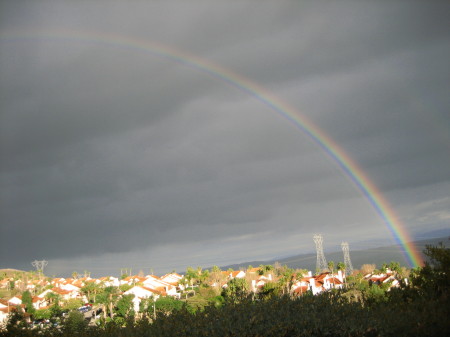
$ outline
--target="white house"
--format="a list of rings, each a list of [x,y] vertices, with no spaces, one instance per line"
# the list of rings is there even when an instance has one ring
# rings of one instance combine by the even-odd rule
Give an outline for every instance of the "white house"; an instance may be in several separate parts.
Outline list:
[[[18,305],[22,304],[22,302],[21,297],[17,296],[15,296],[11,298],[7,301],[12,305]]]
[[[130,295],[130,294],[134,295],[133,303],[135,312],[139,312],[139,306],[142,299],[149,298],[153,298],[154,300],[158,299],[161,295],[165,295],[155,289],[151,289],[146,287],[140,286],[134,286],[134,287],[125,292],[124,291],[124,295]]]
[[[165,275],[160,278],[161,280],[171,284],[171,285],[178,286],[180,280],[184,277],[176,273],[171,273]]]
[[[0,330],[4,327],[7,322],[10,310],[10,308],[6,307],[1,307],[0,310]]]
[[[32,297],[32,304],[35,309],[40,309],[48,305],[47,300],[45,298],[37,297],[39,296],[36,296]]]
[[[156,276],[151,276],[146,278],[143,282],[143,286],[163,293],[168,296],[178,297],[181,296],[177,293],[177,289],[176,286],[161,279],[154,277]]]

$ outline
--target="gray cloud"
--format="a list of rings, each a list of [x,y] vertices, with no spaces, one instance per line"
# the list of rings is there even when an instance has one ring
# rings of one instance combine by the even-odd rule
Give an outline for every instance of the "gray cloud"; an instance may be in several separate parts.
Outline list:
[[[312,249],[311,234],[320,231],[332,241],[392,241],[381,219],[333,161],[311,139],[255,97],[201,71],[143,50],[97,41],[94,35],[105,33],[158,42],[187,51],[256,81],[313,121],[343,148],[379,187],[414,236],[430,229],[445,228],[449,203],[445,190],[450,180],[450,144],[448,122],[449,37],[443,4],[372,4],[309,2],[207,4],[153,3],[35,3],[1,4],[0,25],[0,156],[0,265],[24,268],[35,258],[45,258],[53,262],[52,273],[66,273],[84,265],[100,273],[116,269],[131,260],[136,268],[156,268],[163,271],[199,264],[219,264],[291,254]],[[94,40],[48,38],[40,31],[83,32]],[[31,39],[4,38],[16,30],[36,32]]]

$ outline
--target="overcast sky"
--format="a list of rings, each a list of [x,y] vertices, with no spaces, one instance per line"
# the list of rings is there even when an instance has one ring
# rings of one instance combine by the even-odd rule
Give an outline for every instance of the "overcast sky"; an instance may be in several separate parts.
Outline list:
[[[383,194],[413,238],[422,238],[450,227],[450,48],[449,5],[444,1],[374,1],[366,2],[276,1],[117,1],[2,1],[0,13],[0,268],[32,269],[31,260],[48,260],[47,275],[62,275],[89,270],[95,275],[117,274],[125,267],[161,274],[174,269],[182,273],[188,266],[210,266],[314,252],[313,233],[323,233],[326,252],[339,250],[341,241],[349,241],[350,249],[393,244],[394,240],[380,217],[332,159],[302,131],[252,95],[206,73],[141,48],[132,48],[99,40],[94,36],[107,35],[148,41],[147,47],[162,45],[181,50],[228,69],[256,83],[312,121],[353,158]],[[86,37],[79,39],[64,38],[65,31]],[[63,38],[49,38],[47,32],[59,33]]]

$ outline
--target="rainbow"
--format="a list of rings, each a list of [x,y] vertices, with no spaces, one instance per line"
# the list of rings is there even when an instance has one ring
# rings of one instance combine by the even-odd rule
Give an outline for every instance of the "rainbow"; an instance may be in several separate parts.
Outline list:
[[[92,32],[69,31],[63,30],[52,31],[26,30],[25,31],[0,32],[0,40],[7,41],[44,39],[57,40],[71,40],[77,42],[103,44],[152,54],[156,56],[165,58],[198,70],[224,82],[250,95],[286,119],[292,124],[311,138],[339,167],[343,172],[362,193],[385,224],[396,242],[402,247],[405,258],[410,267],[417,267],[423,265],[423,261],[406,228],[399,220],[391,206],[379,190],[366,174],[338,144],[297,110],[255,82],[220,65],[216,64],[192,54],[158,43],[134,37]]]

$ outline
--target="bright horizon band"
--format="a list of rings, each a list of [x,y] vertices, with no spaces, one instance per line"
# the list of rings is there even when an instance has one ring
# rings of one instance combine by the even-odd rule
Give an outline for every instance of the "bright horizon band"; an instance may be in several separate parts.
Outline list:
[[[169,59],[203,72],[247,93],[286,119],[303,132],[326,153],[339,167],[343,172],[362,193],[383,221],[397,243],[402,246],[405,258],[410,267],[417,267],[423,265],[420,253],[414,244],[406,228],[398,219],[393,209],[376,186],[365,173],[338,144],[297,110],[270,92],[251,80],[219,65],[198,57],[192,54],[157,43],[151,41],[124,36],[93,32],[57,30],[53,31],[28,30],[5,32],[0,34],[0,39],[7,40],[41,40],[45,39],[56,40],[69,40],[87,43],[104,44],[148,53]]]

